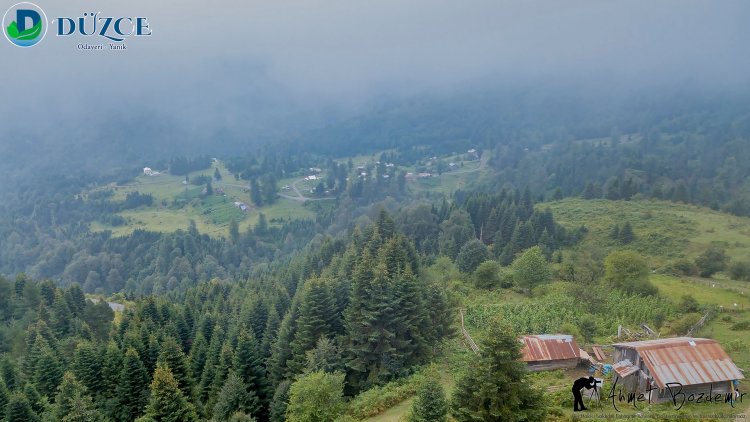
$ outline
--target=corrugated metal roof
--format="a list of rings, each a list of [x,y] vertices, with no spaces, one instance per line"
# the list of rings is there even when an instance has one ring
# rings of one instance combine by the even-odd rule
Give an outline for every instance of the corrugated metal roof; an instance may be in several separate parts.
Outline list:
[[[700,338],[679,337],[681,338],[662,339],[627,343],[618,343],[613,346],[635,349],[648,369],[656,384],[661,388],[665,388],[667,383],[680,383],[684,385],[691,385],[727,381],[745,378],[726,353],[715,340]]]
[[[639,368],[635,366],[627,358],[625,360],[618,362],[613,365],[613,370],[621,377],[626,377],[639,371]]]
[[[545,361],[575,359],[580,357],[580,349],[571,335],[531,335],[523,336],[520,340],[524,345],[522,349],[523,357],[523,361],[528,362]]]

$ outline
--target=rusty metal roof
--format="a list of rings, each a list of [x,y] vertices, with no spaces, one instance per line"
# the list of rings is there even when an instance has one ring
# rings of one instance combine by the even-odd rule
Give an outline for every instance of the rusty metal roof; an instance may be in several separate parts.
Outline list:
[[[684,385],[692,385],[743,379],[743,375],[726,353],[715,340],[700,338],[679,337],[675,338],[613,344],[617,347],[631,348],[637,351],[657,385],[661,388],[665,388],[667,383],[680,383]]]
[[[625,360],[618,362],[613,365],[613,370],[621,377],[626,377],[639,371],[639,368],[635,366],[627,358]]]
[[[522,352],[523,356],[522,361],[527,362],[545,361],[575,359],[580,357],[580,349],[571,335],[529,335],[524,336],[520,339],[523,344]]]

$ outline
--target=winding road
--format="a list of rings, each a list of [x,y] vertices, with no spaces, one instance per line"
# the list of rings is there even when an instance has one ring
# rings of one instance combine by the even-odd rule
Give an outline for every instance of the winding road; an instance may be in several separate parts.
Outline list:
[[[335,197],[315,198],[311,198],[304,196],[297,186],[298,183],[305,181],[305,178],[294,181],[291,185],[291,188],[294,192],[296,196],[289,195],[279,192],[278,195],[283,198],[293,200],[300,202],[313,201],[317,201],[330,200],[335,199]]]

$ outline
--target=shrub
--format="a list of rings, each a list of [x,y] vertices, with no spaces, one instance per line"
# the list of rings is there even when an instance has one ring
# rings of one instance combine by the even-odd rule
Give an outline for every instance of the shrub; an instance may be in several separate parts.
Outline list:
[[[501,283],[501,265],[496,261],[488,260],[481,263],[476,269],[473,274],[475,285],[480,288],[490,288],[499,286]]]
[[[631,251],[616,251],[609,254],[605,260],[605,280],[613,287],[623,290],[628,293],[633,294],[638,294],[646,296],[651,295],[655,295],[658,291],[656,287],[649,281],[649,270],[646,262],[638,253]]]
[[[466,243],[460,250],[456,259],[456,264],[459,270],[464,273],[472,273],[483,262],[489,258],[489,253],[486,246],[480,241],[475,239]]]
[[[739,352],[746,351],[748,348],[747,344],[743,341],[739,339],[735,339],[728,342],[723,345],[725,350],[729,352]]]
[[[689,313],[678,319],[673,322],[670,327],[670,332],[674,335],[684,335],[699,321],[702,316],[700,313]]]
[[[739,262],[734,262],[730,265],[728,270],[729,274],[732,279],[746,281],[750,281],[750,262],[744,261]]]
[[[734,324],[730,327],[730,330],[737,331],[743,331],[750,330],[750,321],[742,321]]]
[[[678,306],[678,311],[682,313],[687,313],[698,312],[700,308],[697,300],[693,296],[689,295],[683,295],[680,303]]]
[[[686,259],[681,259],[671,264],[668,268],[669,272],[687,276],[695,276],[699,274],[699,270],[695,263],[690,261]]]
[[[723,271],[726,267],[729,258],[726,254],[724,249],[717,246],[712,246],[696,258],[695,262],[699,269],[701,277],[709,277],[718,272]]]

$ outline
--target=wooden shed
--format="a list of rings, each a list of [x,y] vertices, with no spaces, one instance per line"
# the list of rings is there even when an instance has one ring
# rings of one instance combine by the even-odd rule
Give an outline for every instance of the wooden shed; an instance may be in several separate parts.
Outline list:
[[[573,368],[579,364],[581,355],[581,351],[571,335],[559,334],[552,335],[532,335],[522,336],[520,340],[523,344],[522,351],[523,356],[522,360],[527,363],[529,371],[537,371]]]
[[[650,402],[658,402],[672,400],[672,394],[680,388],[683,394],[731,394],[734,390],[733,381],[745,378],[741,372],[718,343],[714,340],[702,338],[681,337],[614,344],[614,362],[613,369],[618,377],[617,384],[626,392],[647,393],[651,387]]]

